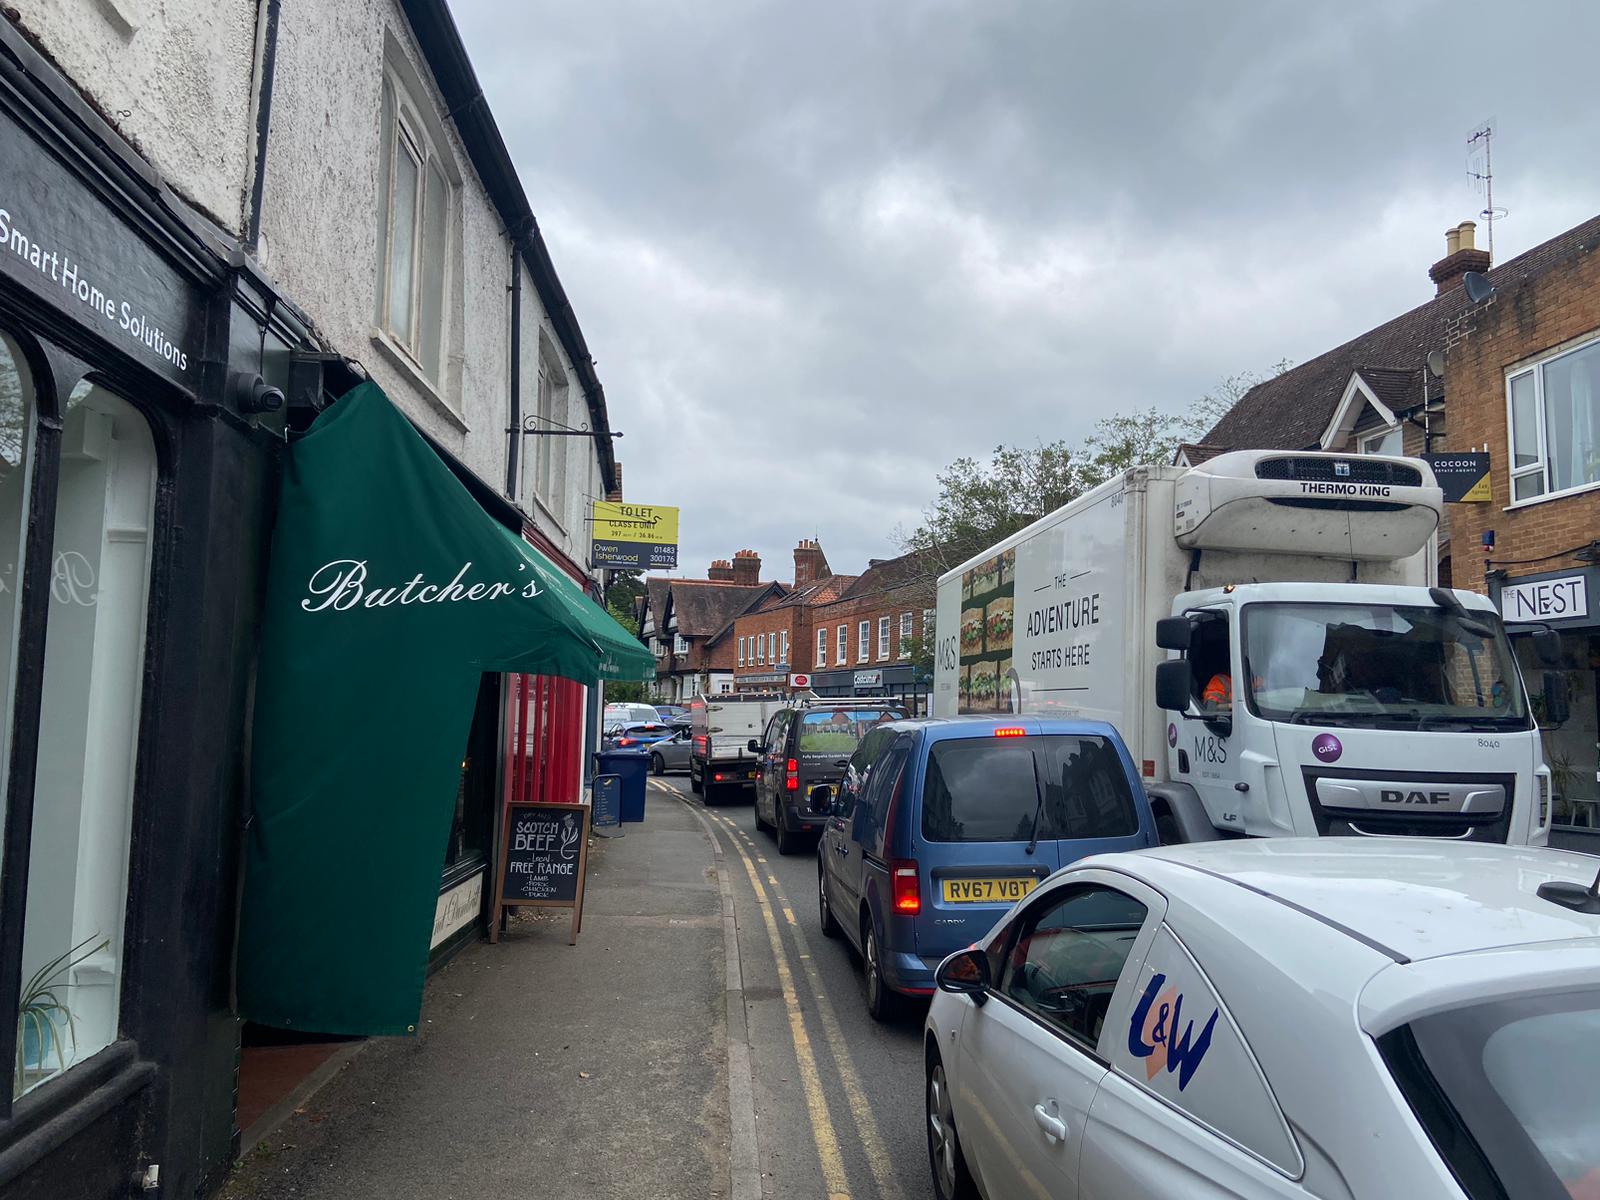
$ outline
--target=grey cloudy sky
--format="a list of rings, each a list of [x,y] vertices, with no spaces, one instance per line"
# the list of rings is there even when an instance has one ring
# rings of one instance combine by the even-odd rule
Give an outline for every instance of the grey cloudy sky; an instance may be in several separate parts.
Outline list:
[[[1431,296],[1426,267],[1443,255],[1443,230],[1483,207],[1466,185],[1464,138],[1476,121],[1495,116],[1496,201],[1511,211],[1495,232],[1500,261],[1598,212],[1593,48],[1600,40],[1600,5],[1579,2],[1099,3],[926,0],[807,4],[722,0],[509,4],[502,0],[454,0],[455,14],[605,382],[629,499],[682,507],[682,574],[702,575],[709,560],[751,546],[785,580],[797,538],[818,535],[835,570],[852,573],[894,552],[893,528],[915,523],[942,464],[1004,444],[1081,438],[1101,414],[1149,404],[1180,411],[1224,377],[1286,358],[1301,362]]]

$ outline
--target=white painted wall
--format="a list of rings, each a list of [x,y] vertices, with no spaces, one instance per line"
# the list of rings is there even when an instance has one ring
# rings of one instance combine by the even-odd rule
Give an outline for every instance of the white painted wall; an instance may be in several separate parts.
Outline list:
[[[231,233],[240,234],[253,157],[253,97],[258,9],[256,0],[9,0],[21,27],[36,36],[45,53],[91,96],[101,112],[178,191]]]

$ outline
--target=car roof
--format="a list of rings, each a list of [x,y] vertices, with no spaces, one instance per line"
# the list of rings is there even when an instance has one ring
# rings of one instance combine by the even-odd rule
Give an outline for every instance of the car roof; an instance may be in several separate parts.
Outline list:
[[[1537,896],[1541,883],[1558,880],[1590,886],[1600,868],[1600,858],[1569,851],[1426,839],[1286,838],[1221,841],[1160,848],[1122,856],[1118,865],[1178,899],[1194,884],[1194,874],[1229,882],[1268,903],[1286,906],[1402,963],[1538,943],[1600,937],[1600,915],[1577,912]]]
[[[1011,714],[994,716],[970,714],[952,717],[934,717],[910,719],[887,723],[892,728],[925,731],[930,741],[948,738],[962,738],[992,735],[995,729],[1020,728],[1028,736],[1054,734],[1079,734],[1118,738],[1115,731],[1109,723],[1077,718],[1054,718]]]

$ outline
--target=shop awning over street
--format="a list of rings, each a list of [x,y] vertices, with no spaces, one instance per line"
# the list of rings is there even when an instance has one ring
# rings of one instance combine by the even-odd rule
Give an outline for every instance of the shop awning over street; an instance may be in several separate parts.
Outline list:
[[[591,685],[602,679],[650,679],[655,670],[652,656],[553,563],[487,515],[377,386],[366,382],[335,404],[290,448],[267,585],[252,748],[252,789],[237,978],[238,1012],[265,1025],[328,1033],[391,1034],[415,1030],[440,875],[479,678],[484,671],[556,675]]]

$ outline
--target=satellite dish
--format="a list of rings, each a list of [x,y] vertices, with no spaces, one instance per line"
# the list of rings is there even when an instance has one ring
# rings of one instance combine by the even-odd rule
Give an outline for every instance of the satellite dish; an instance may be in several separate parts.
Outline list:
[[[1435,378],[1442,378],[1445,370],[1445,357],[1442,351],[1436,349],[1427,354],[1426,365],[1431,375]]]
[[[1493,284],[1488,281],[1487,277],[1483,272],[1469,271],[1463,274],[1463,283],[1469,299],[1475,304],[1484,302],[1493,296],[1496,290]]]

